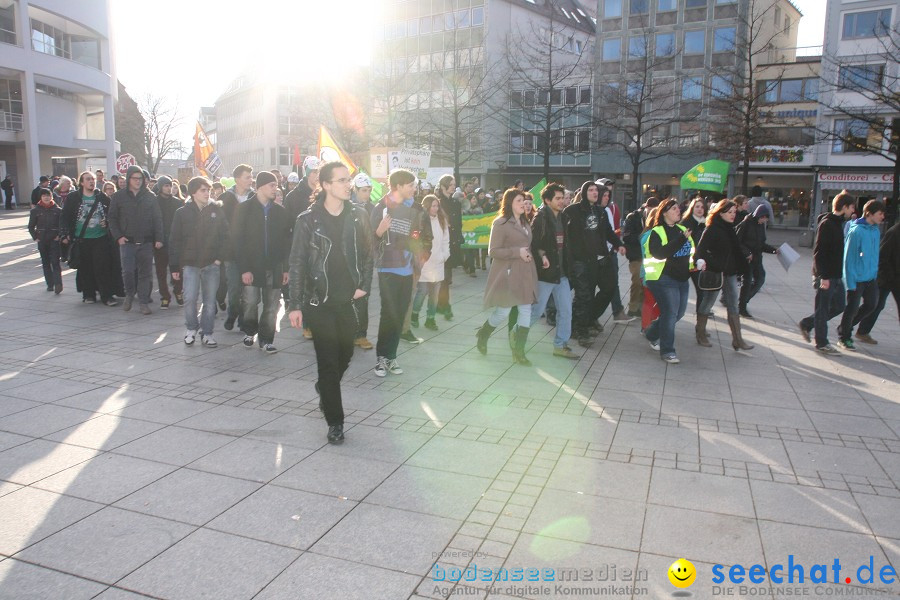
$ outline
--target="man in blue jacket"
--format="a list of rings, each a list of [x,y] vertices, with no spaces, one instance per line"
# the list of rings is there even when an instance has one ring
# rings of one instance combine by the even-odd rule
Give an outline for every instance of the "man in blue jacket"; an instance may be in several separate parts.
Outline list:
[[[880,235],[879,226],[885,217],[885,205],[881,201],[871,200],[865,204],[862,217],[853,222],[850,226],[844,247],[843,272],[844,281],[847,292],[847,304],[838,330],[840,347],[852,351],[856,350],[852,338],[853,327],[872,312],[877,306],[879,293],[876,279],[878,271]]]

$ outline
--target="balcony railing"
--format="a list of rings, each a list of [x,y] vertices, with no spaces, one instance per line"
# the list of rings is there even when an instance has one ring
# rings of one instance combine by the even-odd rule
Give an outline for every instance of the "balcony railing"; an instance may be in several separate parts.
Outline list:
[[[23,115],[18,113],[13,113],[4,111],[0,111],[0,130],[15,131],[21,131],[24,129],[23,120]]]

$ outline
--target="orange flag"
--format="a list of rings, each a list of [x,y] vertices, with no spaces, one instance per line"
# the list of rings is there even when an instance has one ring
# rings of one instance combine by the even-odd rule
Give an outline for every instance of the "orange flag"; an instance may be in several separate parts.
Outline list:
[[[338,144],[330,133],[324,126],[320,126],[317,155],[322,163],[338,160],[346,165],[352,175],[358,171],[358,167],[354,163]]]

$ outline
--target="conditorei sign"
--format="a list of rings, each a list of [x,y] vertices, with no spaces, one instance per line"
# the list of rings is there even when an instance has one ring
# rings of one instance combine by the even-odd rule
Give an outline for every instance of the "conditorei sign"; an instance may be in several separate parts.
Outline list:
[[[818,179],[818,183],[849,184],[876,184],[880,183],[885,184],[892,184],[894,180],[893,173],[887,173],[878,174],[868,173],[827,172],[819,172]]]

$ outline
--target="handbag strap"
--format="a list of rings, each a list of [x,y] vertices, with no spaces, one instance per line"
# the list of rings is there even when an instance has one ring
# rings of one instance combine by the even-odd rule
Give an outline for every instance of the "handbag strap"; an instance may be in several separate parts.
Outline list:
[[[79,234],[75,236],[75,240],[83,238],[87,228],[93,215],[97,208],[98,204],[100,204],[100,199],[98,195],[94,195],[94,202],[89,212],[84,221],[84,224]],[[82,206],[84,201],[84,197],[82,194]],[[77,227],[77,220],[76,222],[76,229]]]

